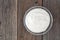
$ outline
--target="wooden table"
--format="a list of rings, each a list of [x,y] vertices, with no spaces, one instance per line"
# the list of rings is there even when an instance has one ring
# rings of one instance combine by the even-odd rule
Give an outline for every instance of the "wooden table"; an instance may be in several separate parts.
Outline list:
[[[60,40],[60,0],[0,0],[0,40]],[[25,13],[26,10],[33,6],[37,6],[35,5],[42,6],[43,6],[50,10],[51,14],[52,12],[53,18],[53,26],[49,32],[47,34],[43,35],[36,36],[31,34],[28,32],[26,30],[23,25],[23,17]]]

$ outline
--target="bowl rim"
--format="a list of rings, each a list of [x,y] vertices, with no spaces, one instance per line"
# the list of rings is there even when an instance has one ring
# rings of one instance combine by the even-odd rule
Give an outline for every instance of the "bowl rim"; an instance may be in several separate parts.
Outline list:
[[[53,17],[51,13],[47,8],[40,6],[34,6],[30,8],[25,12],[23,19],[23,22],[24,26],[28,32],[34,35],[42,35],[47,33],[52,27],[53,21]],[[48,13],[50,17],[50,22],[49,26],[44,32],[36,33],[33,32],[29,30],[25,22],[26,15],[29,14],[27,13],[33,9],[35,9],[36,8],[41,8],[48,12]]]

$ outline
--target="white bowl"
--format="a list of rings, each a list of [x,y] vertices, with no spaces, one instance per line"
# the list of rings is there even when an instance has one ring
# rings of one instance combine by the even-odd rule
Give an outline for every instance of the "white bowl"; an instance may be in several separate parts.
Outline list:
[[[51,13],[47,8],[40,6],[34,6],[30,8],[25,12],[25,14],[23,20],[24,27],[25,27],[27,31],[34,35],[41,35],[45,34],[51,29],[53,22],[53,18]],[[26,20],[25,22],[27,14],[32,10],[34,9],[38,9],[36,8],[40,8],[46,11],[47,12],[48,12],[50,18],[50,22],[47,29],[45,31],[39,32],[34,32],[30,30],[26,24]],[[38,12],[38,11],[37,10],[37,12]]]

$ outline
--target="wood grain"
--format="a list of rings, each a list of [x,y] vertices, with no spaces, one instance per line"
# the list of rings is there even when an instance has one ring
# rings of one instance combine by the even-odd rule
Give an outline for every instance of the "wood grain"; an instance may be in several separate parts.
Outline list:
[[[15,0],[0,0],[0,40],[17,40],[17,1]]]
[[[26,10],[33,6],[40,5],[41,7],[42,3],[42,0],[18,0],[17,3],[18,1],[17,6],[18,11],[17,9],[17,11],[18,15],[17,13],[18,17],[17,15],[18,20],[17,18],[18,24],[17,26],[18,28],[17,32],[18,30],[18,34],[17,39],[20,40],[42,40],[42,36],[35,36],[31,34],[28,32],[27,31],[24,27],[23,22],[23,17],[25,13]]]
[[[49,9],[51,12],[53,16],[53,26],[51,30],[45,35],[43,36],[43,40],[60,40],[60,0],[43,0],[43,6]]]

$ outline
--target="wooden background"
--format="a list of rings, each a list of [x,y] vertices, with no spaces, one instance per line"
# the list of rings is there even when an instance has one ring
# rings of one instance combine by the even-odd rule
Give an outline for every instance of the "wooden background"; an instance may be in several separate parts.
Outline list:
[[[17,0],[0,0],[0,40],[17,40]]]
[[[0,40],[60,40],[60,0],[0,0]],[[35,5],[43,6],[49,9],[51,12],[53,16],[53,26],[49,32],[47,34],[43,35],[36,36],[31,34],[28,32],[26,30],[23,25],[23,17],[25,13],[26,10],[33,6],[37,6]]]

